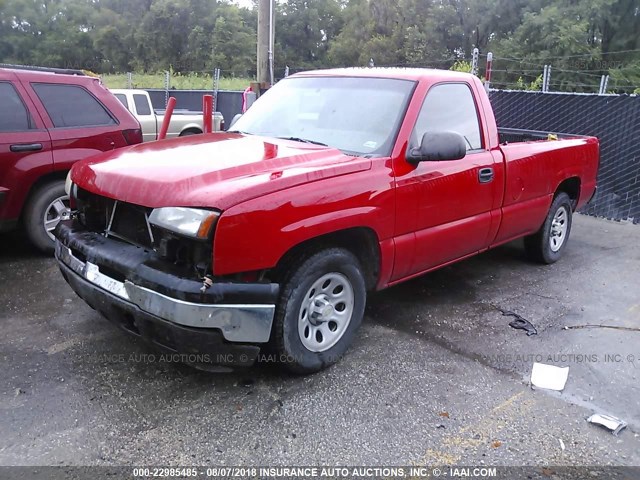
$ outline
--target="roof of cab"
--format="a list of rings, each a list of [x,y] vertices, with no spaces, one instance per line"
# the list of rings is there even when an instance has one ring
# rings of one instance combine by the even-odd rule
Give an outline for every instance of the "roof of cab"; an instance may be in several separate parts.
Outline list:
[[[351,68],[345,68],[331,69],[308,71],[297,73],[291,76],[332,76],[355,77],[401,79],[417,81],[422,79],[437,80],[461,80],[468,81],[472,78],[478,78],[468,73],[444,70],[421,68],[417,68],[363,67],[353,67]]]

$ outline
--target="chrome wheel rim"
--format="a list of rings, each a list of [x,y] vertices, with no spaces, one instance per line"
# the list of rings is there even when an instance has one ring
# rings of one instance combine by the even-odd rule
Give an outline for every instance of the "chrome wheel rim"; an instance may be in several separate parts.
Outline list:
[[[53,231],[60,221],[69,219],[71,215],[71,210],[69,204],[69,195],[64,195],[57,198],[52,201],[45,210],[43,218],[43,222],[45,230],[50,239],[54,241]]]
[[[549,241],[550,249],[554,252],[559,251],[566,239],[569,219],[569,213],[564,205],[557,210],[552,221],[549,237]]]
[[[348,278],[344,275],[336,272],[332,272],[324,275],[315,281],[308,290],[303,300],[298,317],[298,329],[301,342],[309,350],[313,352],[322,352],[331,348],[342,338],[350,323],[353,314],[355,297],[353,288]]]

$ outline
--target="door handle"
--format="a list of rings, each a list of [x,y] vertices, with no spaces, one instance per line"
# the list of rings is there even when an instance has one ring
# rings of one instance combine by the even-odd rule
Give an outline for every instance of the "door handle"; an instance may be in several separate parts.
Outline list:
[[[43,145],[40,143],[34,143],[30,144],[18,144],[10,145],[10,151],[13,152],[20,152],[39,151],[43,149]]]
[[[478,172],[478,179],[480,183],[488,183],[492,181],[494,176],[494,172],[493,168],[481,168]]]

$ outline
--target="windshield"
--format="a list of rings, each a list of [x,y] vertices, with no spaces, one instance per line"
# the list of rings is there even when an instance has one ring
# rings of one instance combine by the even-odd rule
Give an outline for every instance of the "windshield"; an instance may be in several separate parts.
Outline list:
[[[280,81],[259,99],[233,126],[231,130],[250,134],[293,139],[328,145],[354,155],[389,156],[401,121],[415,83],[409,80],[344,77],[294,77]]]

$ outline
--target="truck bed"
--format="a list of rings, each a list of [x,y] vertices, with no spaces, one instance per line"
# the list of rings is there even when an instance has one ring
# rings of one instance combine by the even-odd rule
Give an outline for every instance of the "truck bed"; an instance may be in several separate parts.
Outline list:
[[[561,139],[573,139],[588,138],[585,136],[572,134],[542,131],[498,127],[499,139],[499,143],[504,145],[505,144],[536,141],[549,141]]]

